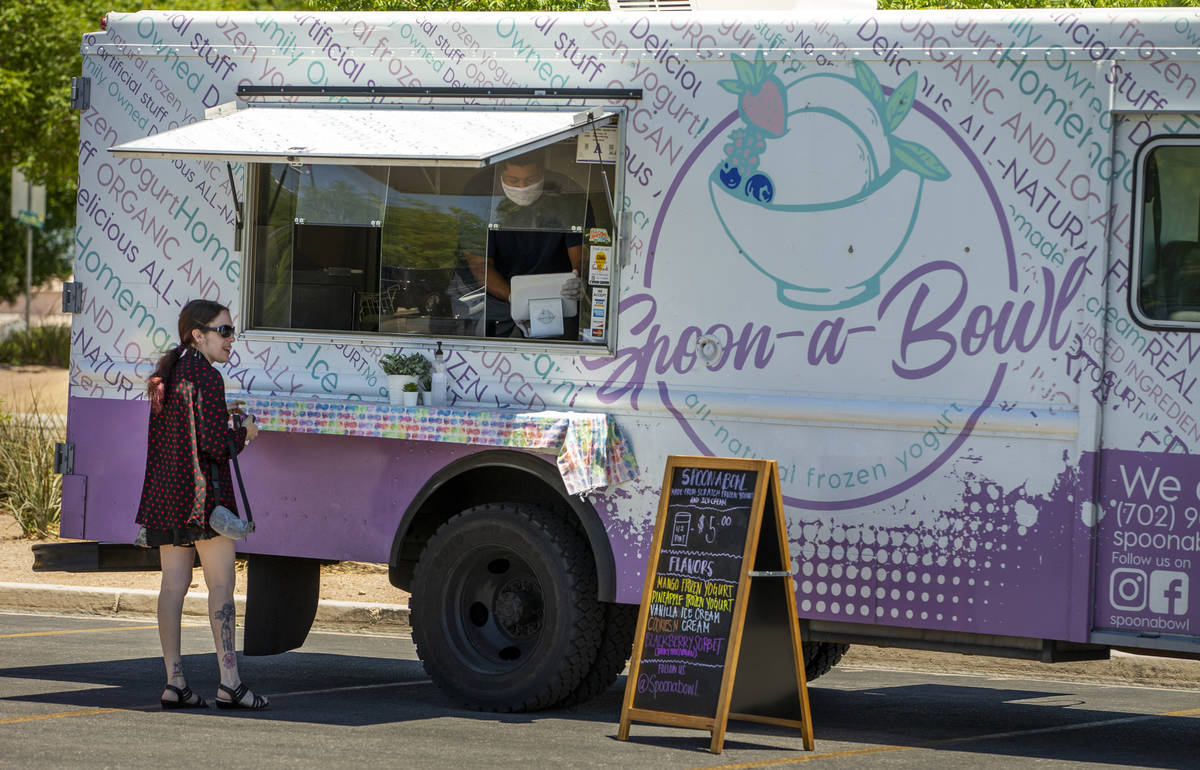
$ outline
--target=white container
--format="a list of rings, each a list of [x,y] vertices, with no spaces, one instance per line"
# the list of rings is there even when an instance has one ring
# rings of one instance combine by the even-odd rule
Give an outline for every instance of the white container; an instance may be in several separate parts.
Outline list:
[[[389,402],[393,405],[402,405],[404,402],[404,385],[410,382],[416,383],[416,377],[408,375],[387,375],[388,379],[388,384]]]
[[[431,376],[431,385],[426,397],[426,404],[434,406],[444,405],[448,402],[447,395],[448,380],[445,363],[445,356],[439,341],[434,357]]]

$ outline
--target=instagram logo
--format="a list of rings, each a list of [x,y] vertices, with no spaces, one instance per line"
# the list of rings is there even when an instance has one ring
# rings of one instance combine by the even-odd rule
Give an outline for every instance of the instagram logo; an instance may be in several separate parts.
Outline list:
[[[1186,572],[1157,570],[1150,573],[1149,582],[1149,607],[1152,612],[1170,615],[1181,615],[1186,614],[1188,606],[1188,585],[1189,577]]]
[[[1112,571],[1110,585],[1110,602],[1115,609],[1129,611],[1135,611],[1143,609],[1147,603],[1147,575],[1142,569],[1123,568]]]

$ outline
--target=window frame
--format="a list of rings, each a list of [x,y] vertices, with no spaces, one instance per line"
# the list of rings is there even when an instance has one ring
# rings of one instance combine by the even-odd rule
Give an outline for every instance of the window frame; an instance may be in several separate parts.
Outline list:
[[[1127,309],[1132,319],[1140,326],[1148,330],[1165,331],[1200,332],[1200,321],[1163,319],[1151,317],[1145,312],[1141,302],[1141,295],[1143,256],[1145,207],[1144,200],[1148,161],[1154,151],[1164,147],[1190,147],[1200,154],[1200,134],[1159,134],[1151,137],[1139,147],[1134,161],[1135,177],[1131,200],[1130,249],[1129,275],[1126,290]],[[1198,222],[1198,240],[1200,240],[1200,222]]]
[[[452,346],[459,345],[481,350],[497,350],[516,353],[543,353],[615,355],[619,324],[620,281],[627,254],[629,218],[624,206],[626,176],[624,172],[628,108],[622,105],[588,104],[581,106],[545,105],[517,110],[523,112],[555,112],[583,114],[593,110],[610,113],[617,126],[617,156],[612,165],[614,185],[611,191],[614,237],[609,273],[608,315],[604,342],[526,338],[439,335],[426,332],[292,329],[252,326],[255,244],[250,232],[256,212],[252,209],[258,198],[258,167],[279,161],[228,159],[243,164],[243,267],[240,284],[239,313],[245,328],[238,336],[249,342],[370,346],[392,346],[408,340],[441,340]],[[579,134],[573,133],[566,137],[558,136],[549,142],[540,136],[528,144],[514,148],[493,161],[568,140]],[[350,164],[365,166],[437,166],[437,162],[402,163],[392,159],[375,160],[354,157]],[[470,111],[515,111],[511,106],[474,104]],[[404,105],[403,109],[437,109],[440,105]],[[494,164],[483,162],[473,168],[482,169]],[[581,269],[581,280],[587,280],[585,264]],[[592,121],[580,123],[581,131]],[[372,110],[388,109],[377,105]]]

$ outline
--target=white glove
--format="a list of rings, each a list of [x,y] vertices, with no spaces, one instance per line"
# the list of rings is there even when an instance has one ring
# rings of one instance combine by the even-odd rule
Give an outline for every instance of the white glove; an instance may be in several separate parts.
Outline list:
[[[582,296],[582,283],[578,274],[573,272],[573,275],[564,281],[560,290],[560,295],[563,299],[576,302],[580,300]]]

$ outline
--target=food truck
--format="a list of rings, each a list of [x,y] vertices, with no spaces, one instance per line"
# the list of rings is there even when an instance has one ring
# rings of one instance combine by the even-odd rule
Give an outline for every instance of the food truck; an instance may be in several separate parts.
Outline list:
[[[777,460],[809,676],[828,670],[851,642],[1063,661],[1106,657],[1111,649],[1200,657],[1200,601],[1190,603],[1190,580],[1200,578],[1200,64],[1200,14],[1194,8],[880,12],[871,7],[662,11],[653,3],[601,13],[115,12],[82,40],[83,71],[71,88],[80,123],[75,273],[63,301],[73,315],[68,433],[58,452],[63,484],[61,535],[95,543],[98,562],[132,543],[146,448],[145,382],[190,298],[228,305],[239,337],[222,377],[264,431],[240,459],[258,530],[237,545],[249,564],[246,653],[276,653],[302,644],[316,608],[320,564],[344,559],[387,564],[392,584],[411,592],[412,635],[432,679],[463,703],[494,710],[536,709],[588,698],[612,683],[627,659],[668,456],[695,455]],[[393,405],[379,359],[389,353],[438,358],[438,384],[414,406]],[[701,575],[704,560],[681,560],[679,575]]]

